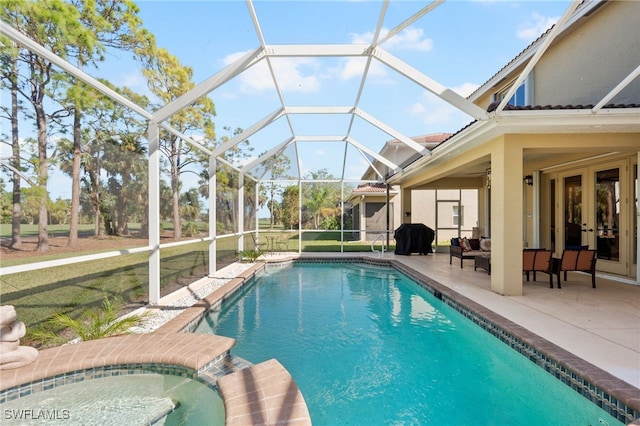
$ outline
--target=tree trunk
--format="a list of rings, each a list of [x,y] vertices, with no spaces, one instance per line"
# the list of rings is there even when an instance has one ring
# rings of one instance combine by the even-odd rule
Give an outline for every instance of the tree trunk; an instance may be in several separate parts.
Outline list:
[[[88,170],[90,180],[91,190],[90,198],[92,206],[94,210],[94,238],[100,238],[102,233],[101,218],[100,204],[99,181],[98,172],[94,170]]]
[[[73,155],[72,178],[72,189],[69,236],[68,241],[68,246],[73,247],[78,246],[78,231],[80,196],[80,181],[81,159],[81,112],[76,105],[74,111],[73,134]]]
[[[114,215],[117,222],[115,227],[117,235],[123,236],[128,234],[128,215],[126,209],[126,203],[123,198],[127,196],[120,193],[118,197],[116,205],[117,206],[116,211]],[[129,183],[123,181],[123,188]]]
[[[22,243],[20,230],[21,218],[21,177],[18,172],[21,168],[18,121],[18,101],[17,78],[17,61],[12,62],[11,85],[11,104],[12,146],[12,165],[15,170],[13,174],[12,203],[13,203],[12,214],[12,229],[11,248],[20,248]]]
[[[148,238],[149,234],[149,216],[148,191],[142,198],[141,203],[144,207],[142,212],[141,225],[140,234],[140,238]]]
[[[42,104],[35,106],[37,124],[38,156],[38,183],[41,190],[40,197],[40,203],[38,219],[38,242],[36,250],[41,252],[45,252],[49,250],[47,224],[48,226],[48,210],[47,206],[48,196],[47,190],[48,172],[47,143],[47,119]]]

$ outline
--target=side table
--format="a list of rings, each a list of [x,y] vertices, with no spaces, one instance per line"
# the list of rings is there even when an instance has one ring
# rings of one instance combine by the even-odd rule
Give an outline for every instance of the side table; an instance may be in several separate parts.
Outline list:
[[[478,268],[480,268],[486,270],[489,276],[491,273],[491,256],[489,255],[481,255],[479,256],[475,256],[474,261],[474,272]]]

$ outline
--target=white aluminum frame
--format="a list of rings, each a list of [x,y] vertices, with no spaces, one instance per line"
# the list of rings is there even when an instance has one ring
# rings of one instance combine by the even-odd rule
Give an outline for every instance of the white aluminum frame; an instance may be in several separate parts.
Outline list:
[[[601,109],[618,93],[640,75],[640,65],[610,91],[591,111],[557,111],[531,112],[503,111],[508,100],[526,78],[553,41],[568,25],[597,4],[586,4],[580,13],[575,13],[582,0],[574,0],[556,25],[536,46],[532,58],[529,52],[510,66],[530,58],[526,66],[496,110],[490,114],[473,103],[473,96],[465,98],[379,47],[408,26],[442,4],[443,0],[433,1],[379,39],[389,0],[384,0],[371,44],[315,45],[267,45],[252,0],[246,0],[247,5],[260,45],[172,102],[152,113],[127,99],[78,68],[28,38],[4,22],[0,22],[0,33],[148,120],[149,168],[149,247],[26,265],[22,267],[3,268],[0,276],[21,271],[63,265],[149,250],[149,304],[158,304],[160,296],[159,179],[160,181],[159,132],[161,128],[182,139],[209,156],[209,237],[195,241],[210,240],[209,260],[211,276],[216,270],[216,240],[225,236],[216,236],[216,162],[221,161],[240,173],[241,182],[247,177],[255,180],[259,184],[264,174],[257,179],[248,174],[249,170],[294,144],[297,166],[300,171],[300,159],[297,153],[297,144],[309,141],[345,142],[345,155],[350,144],[373,166],[366,155],[370,156],[396,173],[411,173],[450,152],[467,149],[474,145],[474,140],[500,126],[543,124],[553,120],[579,123],[599,121],[603,123],[627,123],[638,115],[620,111],[612,115]],[[429,150],[397,130],[359,108],[359,103],[372,60],[380,62],[478,121],[441,148]],[[263,60],[267,62],[281,105],[277,110],[251,125],[238,135],[212,151],[165,123],[167,119]],[[270,59],[279,57],[365,57],[367,61],[353,106],[292,106],[286,105]],[[405,144],[424,157],[404,170],[356,140],[350,134],[356,116]],[[284,116],[288,122],[292,135],[257,159],[241,167],[229,163],[221,157],[225,152]],[[290,114],[339,114],[350,115],[350,124],[345,135],[315,136],[304,136],[296,134],[291,123]],[[239,230],[239,248],[243,247],[244,225]],[[239,209],[238,223],[242,226],[244,218],[243,209]],[[302,176],[297,177],[299,189],[303,181]],[[243,197],[244,183],[237,193]],[[343,188],[346,181],[343,171],[341,182]],[[384,180],[380,171],[374,168],[377,175]],[[238,205],[244,205],[242,197]],[[300,190],[299,207],[302,202]]]

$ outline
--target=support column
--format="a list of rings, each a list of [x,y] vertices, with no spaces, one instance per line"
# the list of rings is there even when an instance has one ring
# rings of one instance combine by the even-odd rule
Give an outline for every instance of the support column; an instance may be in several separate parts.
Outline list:
[[[260,181],[255,181],[254,179],[255,185],[255,198],[254,205],[255,213],[254,211],[255,217],[255,240],[258,244],[259,240],[259,203],[260,185],[261,185]],[[255,247],[252,248],[258,250],[259,246]]]
[[[340,248],[341,246],[340,253],[344,252],[344,240],[345,242],[344,233],[344,180],[341,180],[340,184],[341,184],[340,208],[341,215],[340,216],[340,242],[341,240]]]
[[[502,295],[522,295],[523,291],[522,277],[523,221],[521,212],[523,211],[522,157],[523,151],[521,146],[513,142],[509,143],[507,137],[495,143],[491,156],[491,236],[492,240],[491,273],[491,290]]]
[[[239,236],[237,248],[239,252],[244,250],[244,191],[245,193],[244,180],[245,178],[244,173],[239,173],[238,201],[237,218],[238,230]]]
[[[392,211],[391,213],[390,208],[390,185],[385,182],[386,193],[386,197],[385,201],[386,205],[386,222],[385,227],[386,239],[386,250],[389,250],[390,242],[390,223]]]
[[[299,234],[298,243],[298,253],[302,253],[302,240],[303,236],[302,231],[302,183],[300,179],[298,179],[299,196],[298,203],[298,230]]]
[[[361,195],[359,201],[359,237],[361,242],[367,242],[366,223],[366,206],[365,199],[364,195]]]
[[[217,218],[217,206],[216,189],[217,185],[216,166],[216,157],[210,157],[208,170],[209,176],[208,188],[209,196],[209,235],[210,239],[208,252],[209,260],[209,277],[213,277],[217,269],[217,232],[216,228]]]
[[[148,142],[149,146],[148,165],[148,202],[149,228],[148,232],[149,236],[149,261],[148,265],[149,271],[149,305],[158,305],[160,296],[160,217],[159,213],[160,207],[160,161],[159,138],[159,130],[156,122],[149,121],[148,126]]]

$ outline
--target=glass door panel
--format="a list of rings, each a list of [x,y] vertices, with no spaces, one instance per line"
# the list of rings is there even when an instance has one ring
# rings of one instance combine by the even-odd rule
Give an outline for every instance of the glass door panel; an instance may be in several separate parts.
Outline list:
[[[588,228],[594,227],[594,233],[589,233],[591,248],[597,248],[597,263],[596,268],[600,271],[623,275],[629,275],[631,271],[631,257],[630,243],[632,236],[632,230],[629,216],[633,213],[630,203],[624,203],[634,193],[630,192],[631,175],[626,173],[627,165],[623,163],[617,162],[590,168],[589,175],[594,181],[589,187],[589,194],[592,199],[588,205]]]
[[[556,179],[551,179],[550,182],[549,199],[550,197],[549,204],[550,212],[549,223],[550,227],[549,232],[549,240],[551,245],[550,247],[553,252],[557,251],[556,250]]]
[[[637,266],[638,252],[638,212],[639,208],[638,201],[638,167],[637,163],[634,167],[634,181],[633,179],[634,187],[634,197],[635,201],[634,206],[633,224],[632,225],[634,230],[633,235],[633,246],[632,253],[633,251],[632,264]]]
[[[620,171],[617,167],[612,169],[597,171],[595,174],[596,181],[595,190],[595,219],[597,243],[597,255],[599,259],[616,261],[620,261],[620,231],[619,227],[620,221]]]
[[[582,178],[581,174],[564,178],[564,232],[564,247],[567,248],[579,247],[583,245],[582,238]]]

